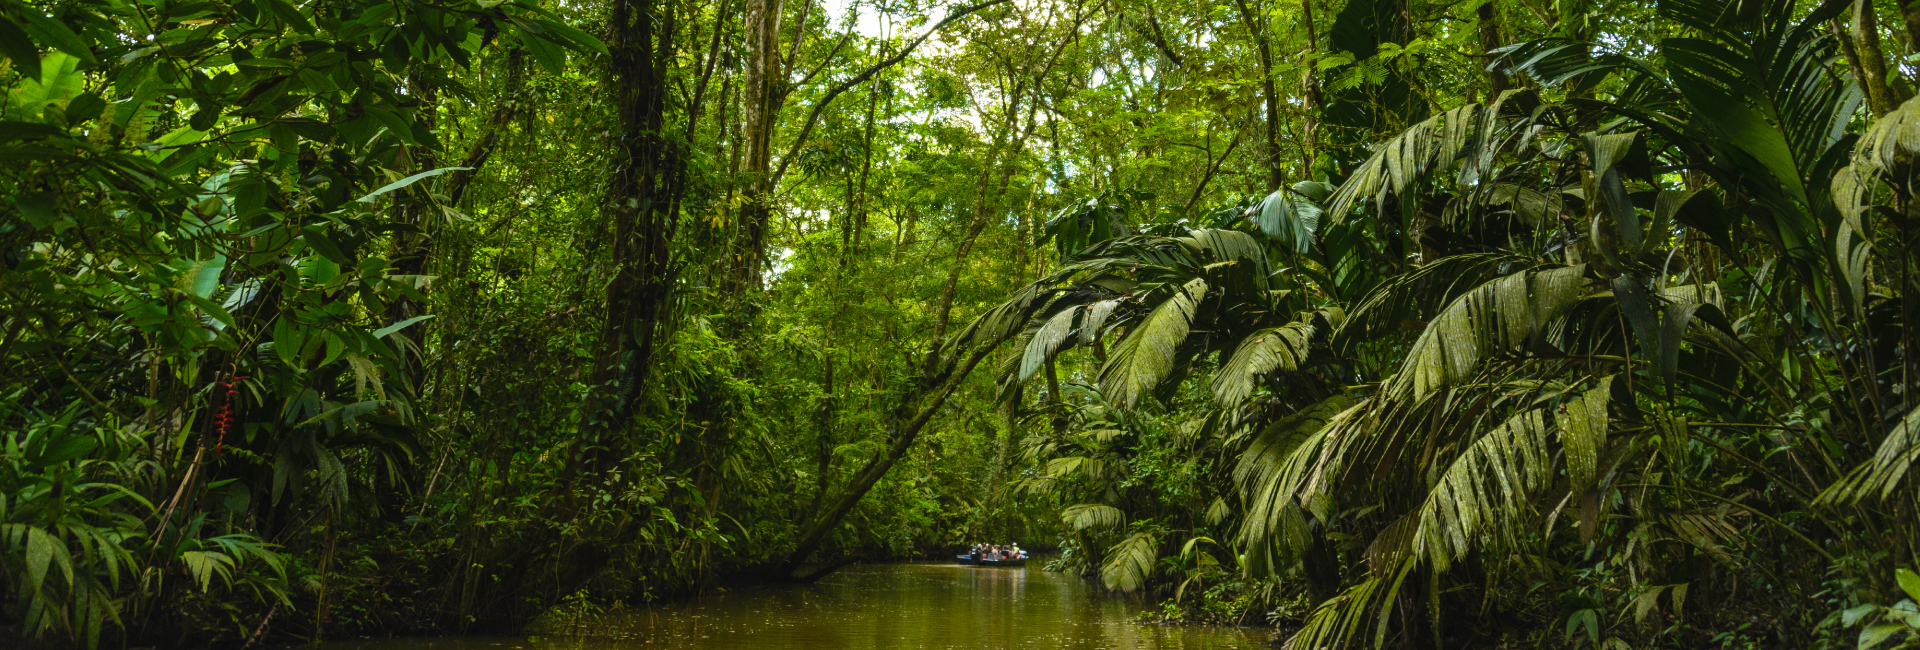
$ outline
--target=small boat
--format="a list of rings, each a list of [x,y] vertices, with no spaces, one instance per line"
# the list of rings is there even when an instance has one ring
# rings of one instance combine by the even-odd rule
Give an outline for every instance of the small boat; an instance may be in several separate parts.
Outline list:
[[[980,566],[993,567],[1018,567],[1023,566],[1027,561],[1027,557],[1014,557],[1016,558],[994,559],[979,559],[974,562]]]
[[[962,554],[957,556],[956,563],[963,565],[976,565],[982,562],[975,556],[971,554]]]

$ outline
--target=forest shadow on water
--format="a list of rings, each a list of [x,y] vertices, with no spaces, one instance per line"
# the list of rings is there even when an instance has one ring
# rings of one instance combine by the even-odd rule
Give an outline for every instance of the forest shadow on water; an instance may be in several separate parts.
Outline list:
[[[813,584],[748,586],[571,620],[550,617],[535,624],[525,637],[474,636],[343,641],[324,645],[325,650],[618,650],[634,649],[845,650],[1054,648],[1080,650],[1216,650],[1265,647],[1268,629],[1206,626],[1166,626],[1129,622],[1146,604],[1141,598],[1107,594],[1098,584],[1067,574],[1046,571],[916,563],[850,566]]]

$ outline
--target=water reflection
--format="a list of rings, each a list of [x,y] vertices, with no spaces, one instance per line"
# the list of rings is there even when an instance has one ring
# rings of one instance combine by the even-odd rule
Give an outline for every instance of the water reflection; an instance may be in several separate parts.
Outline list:
[[[1203,650],[1264,647],[1267,633],[1256,629],[1167,627],[1129,624],[1126,619],[1142,607],[1137,601],[1108,596],[1082,580],[1033,568],[991,568],[933,564],[851,566],[815,584],[742,588],[609,616],[587,623],[597,636],[585,639],[557,636],[406,639],[329,643],[327,650],[923,650],[1024,649]]]

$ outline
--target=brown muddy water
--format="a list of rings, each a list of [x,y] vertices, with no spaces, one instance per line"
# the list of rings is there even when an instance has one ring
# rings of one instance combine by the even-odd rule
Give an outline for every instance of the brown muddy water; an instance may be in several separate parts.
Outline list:
[[[1043,572],[1037,565],[1024,568],[989,568],[944,564],[852,565],[814,584],[745,587],[674,602],[657,603],[574,623],[573,629],[591,636],[569,636],[566,623],[549,620],[535,626],[541,636],[415,638],[333,642],[321,646],[326,650],[1015,650],[1193,650],[1256,649],[1266,647],[1268,631],[1254,628],[1178,627],[1135,624],[1127,620],[1148,605],[1140,599],[1106,595],[1096,584],[1063,574]]]

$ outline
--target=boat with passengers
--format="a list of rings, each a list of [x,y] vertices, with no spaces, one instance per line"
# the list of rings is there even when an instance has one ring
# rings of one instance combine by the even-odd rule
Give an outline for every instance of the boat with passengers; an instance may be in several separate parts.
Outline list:
[[[1014,567],[1023,566],[1028,558],[1027,552],[1019,548],[1017,544],[1005,545],[976,544],[965,554],[957,555],[958,564],[995,567]]]

